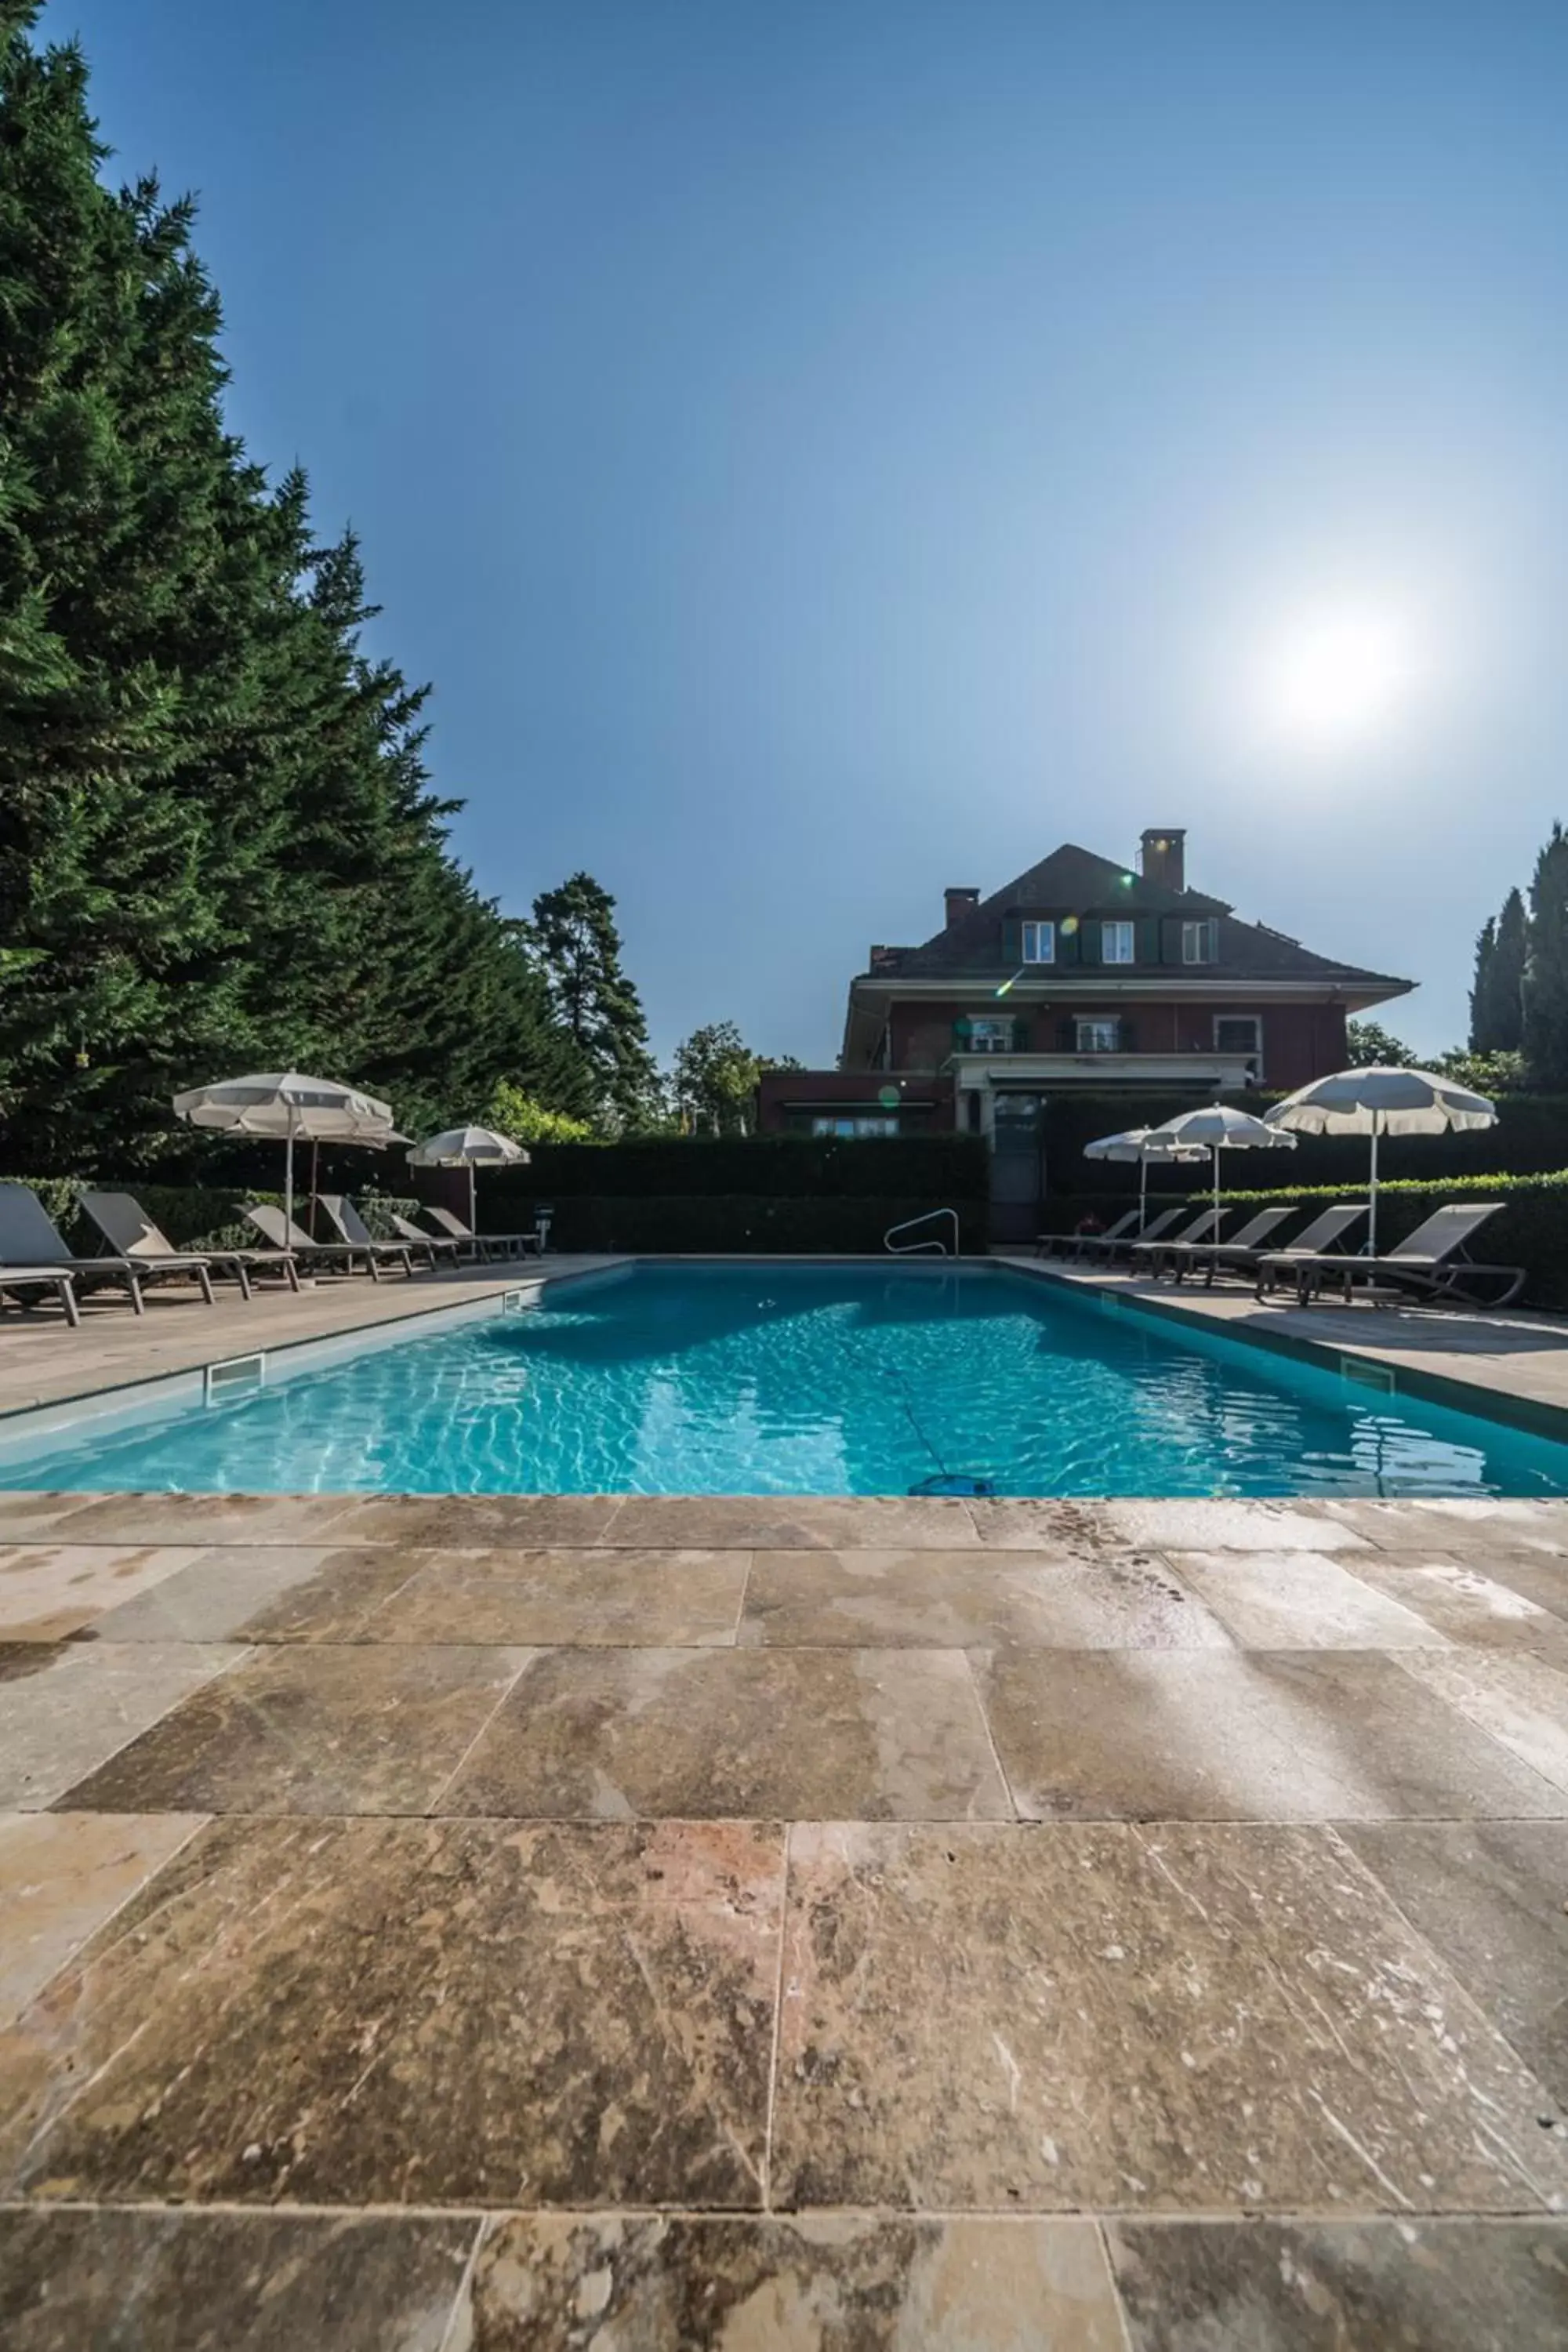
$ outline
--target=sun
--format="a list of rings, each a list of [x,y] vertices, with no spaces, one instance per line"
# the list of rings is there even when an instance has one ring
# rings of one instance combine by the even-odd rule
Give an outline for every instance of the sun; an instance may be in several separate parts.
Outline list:
[[[1306,748],[1344,750],[1372,740],[1399,719],[1418,679],[1417,648],[1408,624],[1395,612],[1345,604],[1302,614],[1279,632],[1264,660],[1259,700],[1270,730]]]

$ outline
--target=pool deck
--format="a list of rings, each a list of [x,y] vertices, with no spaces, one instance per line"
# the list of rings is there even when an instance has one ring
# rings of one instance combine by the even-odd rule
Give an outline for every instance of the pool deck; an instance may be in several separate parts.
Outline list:
[[[0,2340],[9,2352],[510,2352],[555,2345],[594,2352],[1529,2352],[1568,2340],[1568,1502],[1054,1501],[26,1495],[0,1493]],[[181,1356],[219,1316],[275,1344],[474,1291],[452,1280],[200,1311],[153,1304],[140,1341]],[[105,1380],[147,1376],[130,1317],[90,1317]],[[49,1382],[34,1330],[13,1392]],[[1485,1360],[1549,1361],[1494,1339]],[[1415,1343],[1380,1314],[1376,1348]]]

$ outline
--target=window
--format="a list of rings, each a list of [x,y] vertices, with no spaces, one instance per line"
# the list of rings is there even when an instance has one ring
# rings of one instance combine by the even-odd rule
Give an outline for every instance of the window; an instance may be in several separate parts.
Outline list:
[[[812,1119],[811,1129],[812,1135],[855,1138],[896,1136],[900,1130],[897,1118],[816,1116]]]
[[[1120,1021],[1110,1018],[1080,1019],[1076,1023],[1076,1049],[1079,1054],[1113,1053],[1120,1049]]]
[[[968,1051],[977,1054],[1004,1054],[1013,1050],[1014,1023],[1011,1018],[973,1018],[969,1024]]]
[[[1021,954],[1024,964],[1049,964],[1055,961],[1056,926],[1052,921],[1026,921],[1021,926]]]
[[[1135,926],[1131,920],[1104,921],[1101,925],[1101,961],[1108,964],[1131,964],[1135,959]]]
[[[1262,1072],[1261,1019],[1254,1015],[1215,1015],[1214,1026],[1215,1052],[1246,1055],[1252,1058],[1254,1078],[1260,1078]]]
[[[1200,965],[1211,963],[1217,960],[1217,926],[1213,919],[1183,922],[1182,929],[1182,959],[1184,965]]]

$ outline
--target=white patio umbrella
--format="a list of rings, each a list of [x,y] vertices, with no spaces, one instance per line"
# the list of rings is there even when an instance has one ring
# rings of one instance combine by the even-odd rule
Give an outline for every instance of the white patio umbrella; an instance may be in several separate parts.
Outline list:
[[[496,1131],[472,1125],[443,1131],[423,1142],[406,1155],[410,1166],[467,1166],[468,1171],[470,1231],[477,1231],[476,1208],[476,1171],[478,1164],[527,1164],[531,1155],[509,1137]]]
[[[1194,1145],[1212,1152],[1213,1165],[1214,1207],[1218,1212],[1220,1198],[1220,1151],[1230,1149],[1295,1148],[1295,1137],[1251,1115],[1226,1105],[1217,1103],[1177,1116],[1151,1131],[1152,1135],[1178,1145]]]
[[[1368,1251],[1375,1255],[1378,1189],[1378,1146],[1380,1136],[1431,1135],[1454,1130],[1484,1129],[1497,1123],[1494,1103],[1433,1072],[1374,1066],[1345,1070],[1312,1082],[1274,1107],[1268,1115],[1269,1123],[1294,1133],[1342,1135],[1359,1134],[1370,1137]]]
[[[247,1075],[189,1090],[173,1098],[175,1115],[198,1128],[279,1139],[285,1142],[285,1213],[292,1221],[294,1147],[297,1140],[351,1142],[381,1149],[396,1139],[390,1106],[343,1083],[292,1072]]]
[[[1146,1221],[1146,1175],[1150,1165],[1194,1160],[1205,1157],[1204,1146],[1175,1144],[1154,1129],[1134,1129],[1096,1139],[1084,1146],[1084,1157],[1123,1162],[1136,1161],[1140,1168],[1140,1226]]]

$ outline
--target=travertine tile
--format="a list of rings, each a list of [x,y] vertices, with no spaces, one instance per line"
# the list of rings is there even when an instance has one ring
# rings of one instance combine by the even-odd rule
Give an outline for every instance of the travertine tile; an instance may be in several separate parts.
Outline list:
[[[773,2137],[773,2194],[783,2203],[1202,2210],[1264,2207],[1510,2211],[1568,2195],[1568,2140],[1546,2095],[1396,1913],[1318,1830],[1226,1826],[800,1825],[793,1829]]]
[[[783,1877],[782,1833],[755,1824],[561,1825],[363,1819],[221,1821],[202,1832],[0,2042],[0,2188],[53,2198],[321,2203],[759,2205]]]
[[[62,1540],[65,1524],[98,1499],[90,1494],[38,1490],[0,1490],[0,1542],[12,1543]]]
[[[246,1655],[240,1647],[171,1643],[126,1645],[97,1643],[0,1647],[0,1808],[32,1811],[48,1805],[200,1686]],[[152,1805],[139,1810],[185,1810]]]
[[[310,1542],[342,1516],[353,1498],[339,1495],[260,1495],[151,1492],[79,1496],[68,1499],[77,1506],[68,1515],[68,1540],[74,1544],[104,1542],[132,1545],[203,1547],[221,1542],[229,1544]]]
[[[1393,1550],[1450,1551],[1477,1543],[1568,1554],[1568,1500],[1495,1497],[1422,1497],[1390,1499],[1347,1499],[1328,1501],[1319,1507],[1332,1522],[1383,1549]]]
[[[1405,1553],[1359,1557],[1354,1570],[1370,1587],[1418,1615],[1450,1643],[1473,1646],[1527,1650],[1561,1667],[1568,1668],[1568,1566],[1544,1555],[1516,1555],[1511,1562],[1492,1560],[1483,1569],[1448,1559]],[[1552,1604],[1534,1597],[1539,1585],[1552,1594]]]
[[[286,1813],[419,1812],[428,1811],[531,1652],[478,1646],[386,1647],[320,1645],[264,1650],[185,1702],[70,1790],[70,1803],[84,1810]]]
[[[1362,1562],[1375,1556],[1356,1554],[1344,1565],[1330,1556],[1299,1551],[1276,1554],[1173,1551],[1171,1563],[1244,1648],[1271,1650],[1324,1647],[1361,1649],[1408,1646],[1445,1646],[1445,1636],[1412,1607],[1405,1607],[1361,1576]]]
[[[972,1647],[1233,1646],[1226,1628],[1160,1561],[1109,1550],[1100,1559],[1080,1561],[1019,1552],[990,1557],[978,1549],[963,1554],[930,1551],[760,1552],[753,1561],[740,1639],[743,1644]]]
[[[782,2218],[531,2215],[496,2223],[481,2247],[470,2294],[476,2342],[487,2352],[1125,2352],[1121,2323],[1097,2230],[1089,2221],[817,2216]]]
[[[606,1819],[783,1815],[797,1818],[999,1818],[1010,1815],[964,1656],[952,1652],[752,1649],[549,1651],[536,1654],[440,1802],[442,1811]]]
[[[1344,1824],[1338,1832],[1373,1874],[1484,2011],[1562,2105],[1568,2105],[1568,1822],[1509,1822]]]
[[[1517,1761],[1410,1676],[1476,1654],[1420,1649],[1394,1654],[1410,1674],[1393,1656],[1354,1652],[994,1652],[983,1669],[981,1685],[988,1719],[1020,1812],[1029,1817],[1298,1821],[1301,1820],[1556,1815],[1568,1811],[1563,1790]]]
[[[967,1549],[978,1541],[966,1503],[942,1497],[683,1496],[658,1496],[623,1498],[603,1539],[615,1545],[700,1547],[716,1549]]]
[[[432,1642],[508,1643],[539,1645],[705,1646],[732,1643],[751,1555],[744,1551],[664,1551],[587,1548],[572,1550],[500,1550],[423,1555],[416,1572],[363,1625],[363,1637],[377,1643]]]
[[[121,1641],[174,1639],[203,1641],[235,1639],[260,1642],[344,1642],[357,1637],[373,1612],[412,1577],[426,1556],[391,1546],[353,1548],[236,1545],[207,1548],[188,1557],[190,1564],[161,1585],[101,1619],[95,1629],[100,1638]]]
[[[0,1816],[0,2029],[11,2022],[79,1948],[163,1865],[200,1825],[200,1815],[110,1816],[92,1814],[16,1813]]]
[[[1542,1660],[1522,1653],[1452,1648],[1444,1652],[1425,1651],[1401,1654],[1400,1664],[1560,1790],[1568,1792],[1568,1675]]]
[[[471,2218],[130,2211],[35,2209],[0,2212],[0,2337],[13,2352],[449,2352],[448,2329],[479,2223]]]
[[[198,1555],[189,1548],[46,1544],[7,1544],[0,1548],[0,1642],[62,1639],[96,1622],[138,1592],[164,1581]]]
[[[620,1503],[616,1496],[490,1494],[421,1496],[372,1495],[352,1497],[333,1525],[339,1539],[346,1543],[388,1542],[410,1549],[459,1549],[509,1546],[533,1548],[600,1542]]]
[[[1111,2223],[1107,2235],[1133,2352],[1543,2352],[1568,2340],[1568,2227],[1561,2222],[1422,2220],[1307,2222]]]
[[[1339,1520],[1323,1506],[1314,1503],[1223,1498],[1162,1499],[1110,1499],[1103,1507],[1107,1526],[1118,1540],[1162,1549],[1333,1552],[1359,1549],[1364,1540],[1352,1525]]]

